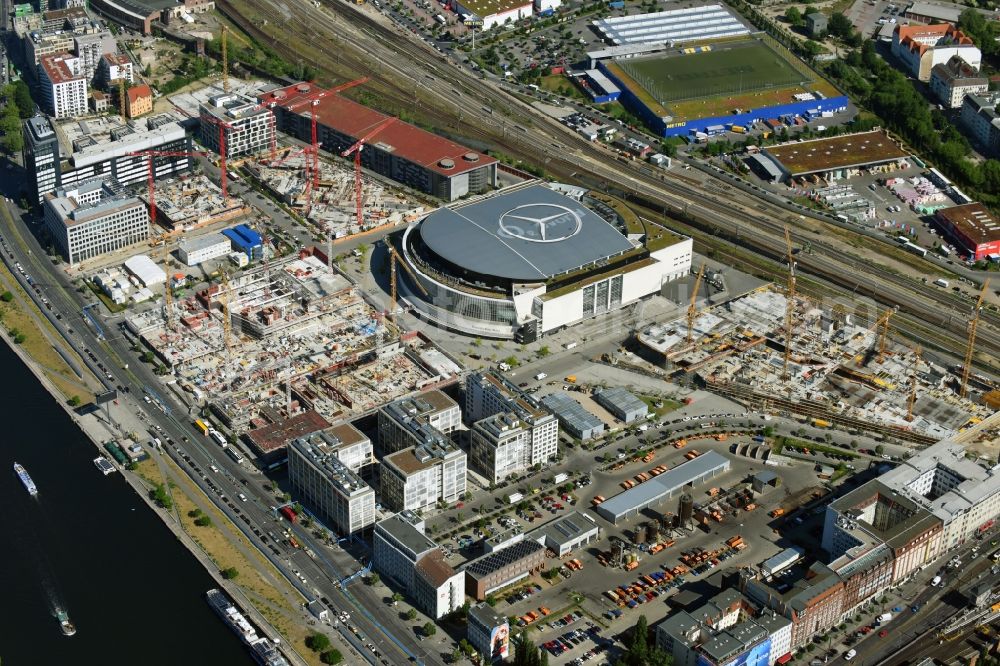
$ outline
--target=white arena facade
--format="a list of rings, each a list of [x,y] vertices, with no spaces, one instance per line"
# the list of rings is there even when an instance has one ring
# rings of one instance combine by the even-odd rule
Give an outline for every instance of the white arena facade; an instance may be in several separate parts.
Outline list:
[[[690,274],[693,240],[658,229],[649,237],[637,216],[619,201],[583,189],[560,185],[533,184],[510,189],[467,203],[440,208],[408,227],[397,246],[413,274],[399,272],[399,292],[418,316],[443,328],[475,336],[528,342],[581,321],[606,315],[659,292],[664,284]],[[424,290],[413,287],[414,275]]]

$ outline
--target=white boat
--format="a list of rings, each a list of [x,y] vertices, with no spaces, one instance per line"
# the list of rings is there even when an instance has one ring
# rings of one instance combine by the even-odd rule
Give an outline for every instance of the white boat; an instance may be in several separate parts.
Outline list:
[[[112,463],[108,459],[103,456],[99,456],[93,460],[96,467],[106,476],[116,471],[116,469]]]
[[[33,496],[37,495],[38,491],[37,487],[23,466],[15,462],[13,467],[20,479],[26,490]]]

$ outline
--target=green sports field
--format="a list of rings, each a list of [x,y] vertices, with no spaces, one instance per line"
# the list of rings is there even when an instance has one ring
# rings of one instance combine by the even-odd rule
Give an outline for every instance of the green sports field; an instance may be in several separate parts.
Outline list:
[[[749,40],[745,42],[717,45],[706,51],[656,56],[648,58],[620,59],[614,63],[662,105],[677,101],[729,95],[738,95],[757,91],[785,88],[807,82],[808,78],[784,58],[759,40]]]

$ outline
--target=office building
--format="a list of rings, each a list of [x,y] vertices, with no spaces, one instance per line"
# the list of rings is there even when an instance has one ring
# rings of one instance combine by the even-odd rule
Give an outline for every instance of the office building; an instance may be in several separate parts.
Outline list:
[[[431,390],[412,397],[404,398],[391,402],[380,409],[378,415],[379,448],[382,453],[391,453],[420,444],[424,439],[427,426],[444,435],[453,431],[461,422],[461,411],[456,402],[439,390]]]
[[[959,55],[954,55],[945,63],[935,65],[931,70],[930,85],[931,91],[945,107],[953,109],[960,108],[966,95],[978,95],[986,92],[989,87],[989,80],[976,69],[964,61]]]
[[[82,69],[82,59],[65,53],[42,56],[38,66],[40,91],[42,100],[42,105],[49,114],[58,120],[88,113],[87,102],[88,90],[87,79]]]
[[[32,201],[41,204],[44,194],[54,191],[59,186],[60,160],[59,139],[48,119],[43,116],[35,116],[26,120],[23,125],[24,145],[22,152],[23,163],[28,176],[28,184],[31,188]]]
[[[231,250],[230,240],[220,234],[209,234],[201,237],[183,239],[178,245],[178,259],[187,266],[195,266],[212,259],[226,256]]]
[[[499,664],[511,655],[510,644],[510,628],[507,618],[501,615],[491,606],[485,602],[471,606],[468,611],[467,620],[467,639],[478,654],[482,655],[486,664]]]
[[[412,512],[404,512],[389,517],[377,523],[374,530],[373,567],[381,575],[399,585],[418,608],[436,620],[464,605],[464,595],[462,591],[462,574],[453,570],[444,560],[443,553],[434,542],[425,535],[423,522]]]
[[[506,548],[486,555],[467,564],[464,570],[466,575],[466,593],[478,601],[483,601],[491,593],[513,584],[531,575],[541,572],[545,566],[545,547],[536,541],[530,540],[522,540]]]
[[[534,539],[561,558],[599,539],[600,531],[598,526],[592,518],[578,511],[572,511],[536,529],[529,534],[529,538]]]
[[[78,198],[78,189],[58,190],[45,196],[43,208],[46,227],[68,263],[72,265],[146,241],[149,236],[149,211],[141,200],[134,196],[115,195],[111,189],[102,188],[96,199],[86,199],[87,203],[82,203]],[[79,190],[87,192],[86,196],[93,194],[94,189],[79,185]]]
[[[499,483],[511,475],[526,471],[530,467],[531,441],[531,430],[513,414],[508,412],[496,414],[477,421],[471,430],[470,454],[472,467],[493,483]]]
[[[375,523],[375,492],[358,475],[339,459],[339,441],[321,431],[290,441],[288,448],[288,472],[293,496],[299,498],[311,507],[325,524],[341,534],[351,534],[364,530]]]
[[[429,427],[425,427],[427,439],[417,446],[401,450],[383,457],[381,469],[381,487],[382,503],[390,510],[397,511],[422,509],[440,501],[455,502],[466,492],[467,471],[467,454]]]
[[[269,149],[275,139],[275,124],[271,111],[260,107],[254,99],[240,94],[227,93],[210,97],[208,102],[200,106],[200,139],[202,144],[217,153],[221,153],[220,136],[225,145],[226,158],[256,154]]]
[[[525,468],[498,466],[505,476],[535,465],[543,465],[555,458],[558,453],[559,425],[557,418],[532,397],[502,375],[493,371],[471,373],[466,379],[465,402],[465,417],[473,425],[483,419],[504,413],[510,418],[516,418],[520,428],[526,431],[527,458],[520,454],[514,459],[523,463]],[[511,459],[516,450],[511,450],[506,458],[492,452],[486,447],[491,446],[489,437],[480,442],[481,461],[499,456],[502,461]],[[494,478],[499,477],[496,464],[494,467]],[[475,443],[476,432],[473,426],[473,439]],[[489,466],[484,464],[481,468],[489,470]]]

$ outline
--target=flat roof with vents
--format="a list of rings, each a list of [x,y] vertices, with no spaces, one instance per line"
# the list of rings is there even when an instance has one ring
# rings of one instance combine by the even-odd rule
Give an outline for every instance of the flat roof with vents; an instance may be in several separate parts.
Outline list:
[[[975,202],[939,210],[936,215],[978,246],[1000,240],[1000,222],[982,203]]]
[[[869,166],[898,160],[910,156],[883,129],[873,131],[821,139],[789,143],[766,148],[764,152],[781,165],[783,169],[793,177],[838,169]]]

